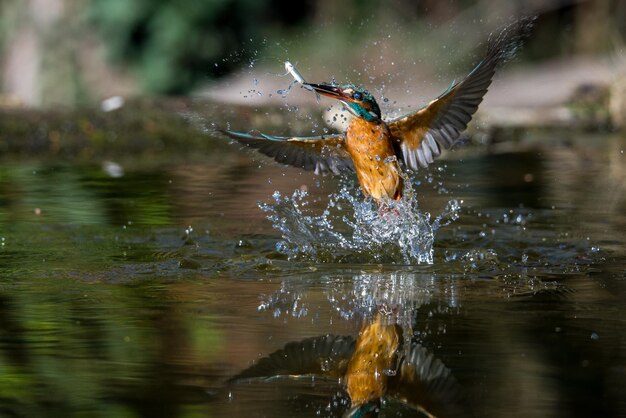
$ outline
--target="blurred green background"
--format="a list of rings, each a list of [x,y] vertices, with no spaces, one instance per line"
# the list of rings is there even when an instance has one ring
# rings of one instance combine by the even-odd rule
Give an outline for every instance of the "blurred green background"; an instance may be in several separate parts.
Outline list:
[[[317,0],[298,1],[268,0],[4,0],[0,2],[0,60],[2,75],[1,102],[5,105],[45,106],[86,104],[114,95],[176,95],[187,94],[242,68],[273,57],[273,66],[280,70],[280,60],[289,56],[308,57],[308,65],[323,62],[336,67],[358,67],[364,61],[362,50],[368,46],[373,57],[382,46],[370,47],[378,40],[384,43],[384,62],[407,56],[425,57],[441,66],[472,58],[467,49],[483,41],[489,33],[511,17],[523,14],[540,14],[537,31],[524,54],[524,59],[537,61],[555,57],[606,56],[623,50],[623,41],[626,30],[626,3],[619,0],[557,1],[520,0],[496,3],[482,0],[437,1],[433,0],[351,0],[347,1]],[[455,53],[441,58],[441,48],[447,46]],[[374,78],[382,71],[380,66],[368,70]]]

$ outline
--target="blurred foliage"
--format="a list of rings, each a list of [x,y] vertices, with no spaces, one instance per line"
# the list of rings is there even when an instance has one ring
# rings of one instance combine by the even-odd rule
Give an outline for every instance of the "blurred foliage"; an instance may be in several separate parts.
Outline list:
[[[3,80],[0,92],[0,106],[28,105],[43,106],[86,104],[114,95],[161,94],[182,94],[238,68],[272,60],[273,67],[286,59],[311,67],[310,78],[327,74],[363,79],[359,74],[336,74],[333,70],[361,72],[389,83],[392,75],[404,73],[397,64],[419,62],[436,70],[474,63],[467,51],[483,42],[488,35],[511,16],[532,13],[541,15],[536,30],[523,55],[535,59],[582,53],[612,52],[626,33],[626,5],[616,0],[535,2],[528,0],[495,3],[484,0],[458,0],[443,2],[435,0],[348,0],[341,2],[330,0],[306,0],[298,2],[286,0],[88,0],[0,0],[0,64]]]
[[[613,14],[622,15],[626,10],[609,0],[594,2],[566,2],[533,6],[526,1],[520,0],[495,7],[492,3],[478,0],[462,0],[445,3],[429,0],[418,2],[403,0],[384,2],[377,0],[355,0],[340,2],[313,0],[298,2],[283,0],[167,0],[163,1],[145,0],[90,0],[88,14],[100,32],[114,62],[134,68],[146,92],[173,94],[184,93],[204,81],[230,72],[250,59],[278,55],[290,46],[316,56],[344,58],[356,53],[351,47],[358,43],[363,48],[367,41],[386,38],[388,34],[404,34],[393,45],[399,57],[418,49],[421,56],[428,45],[439,45],[442,39],[449,45],[461,44],[468,36],[476,44],[486,36],[473,26],[478,21],[526,13],[533,9],[543,17],[530,50],[534,57],[544,57],[567,51],[605,50],[615,29],[619,29],[620,23],[604,22]],[[324,45],[324,48],[311,48],[311,44]],[[360,59],[355,59],[348,63],[353,67]]]
[[[297,8],[289,7],[285,8],[283,2],[272,0],[168,0],[162,1],[140,0],[129,2],[125,0],[91,0],[88,10],[90,18],[101,32],[114,60],[132,66],[140,73],[143,86],[148,92],[173,94],[185,92],[199,82],[228,72],[238,65],[240,61],[251,57],[260,45],[270,24],[286,19],[297,21],[292,13],[298,14]]]

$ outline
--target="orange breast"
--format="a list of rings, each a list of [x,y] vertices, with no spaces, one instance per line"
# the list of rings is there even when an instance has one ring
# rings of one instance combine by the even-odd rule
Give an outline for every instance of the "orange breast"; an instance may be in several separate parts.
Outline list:
[[[397,353],[400,343],[401,332],[397,325],[388,325],[382,324],[379,316],[375,321],[362,329],[357,340],[355,351],[348,365],[346,376],[346,386],[353,406],[361,404],[384,396],[387,389],[387,383],[389,376],[396,368]]]
[[[390,130],[384,122],[369,122],[359,118],[354,118],[348,129],[347,134],[346,148],[352,158],[360,185],[366,195],[371,195],[374,199],[379,200],[384,198],[401,199],[403,184],[394,150],[392,146]]]

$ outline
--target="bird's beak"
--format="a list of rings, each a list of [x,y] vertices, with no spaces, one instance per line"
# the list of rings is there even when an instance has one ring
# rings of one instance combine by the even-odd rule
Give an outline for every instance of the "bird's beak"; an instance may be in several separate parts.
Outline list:
[[[323,84],[319,84],[305,83],[316,91],[318,94],[332,98],[344,101],[353,101],[349,95],[344,94],[342,89],[338,86],[329,85]]]

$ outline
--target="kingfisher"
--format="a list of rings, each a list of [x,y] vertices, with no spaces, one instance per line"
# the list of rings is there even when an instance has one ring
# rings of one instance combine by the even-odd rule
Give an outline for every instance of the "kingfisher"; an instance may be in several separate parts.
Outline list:
[[[372,323],[363,326],[356,341],[355,349],[348,363],[344,378],[347,391],[351,401],[351,408],[344,416],[351,417],[360,417],[373,416],[380,408],[380,401],[387,393],[390,383],[389,378],[396,374],[399,350],[402,344],[402,328],[396,324],[385,324],[382,315],[378,314]]]
[[[457,142],[481,103],[499,66],[514,56],[524,39],[528,36],[535,17],[524,17],[506,26],[495,36],[490,37],[483,58],[468,75],[458,82],[453,82],[445,92],[417,111],[391,120],[383,119],[380,108],[373,95],[361,87],[351,84],[328,83],[324,84],[300,83],[305,87],[323,96],[338,100],[353,116],[346,132],[312,137],[289,137],[229,131],[221,132],[249,147],[254,148],[280,163],[313,171],[317,174],[336,174],[354,171],[364,195],[370,196],[380,205],[390,200],[400,200],[403,194],[403,179],[401,168],[416,171],[420,168],[425,168],[441,155],[442,149],[449,149]]]
[[[388,317],[378,313],[375,317],[365,323],[357,337],[328,335],[288,343],[285,347],[261,359],[257,363],[230,379],[230,384],[274,381],[281,378],[292,379],[323,378],[327,380],[335,379],[344,388],[350,403],[343,412],[343,418],[355,418],[378,417],[384,399],[399,402],[428,416],[463,417],[469,413],[463,390],[447,367],[417,342],[412,342],[405,351],[402,328]]]

